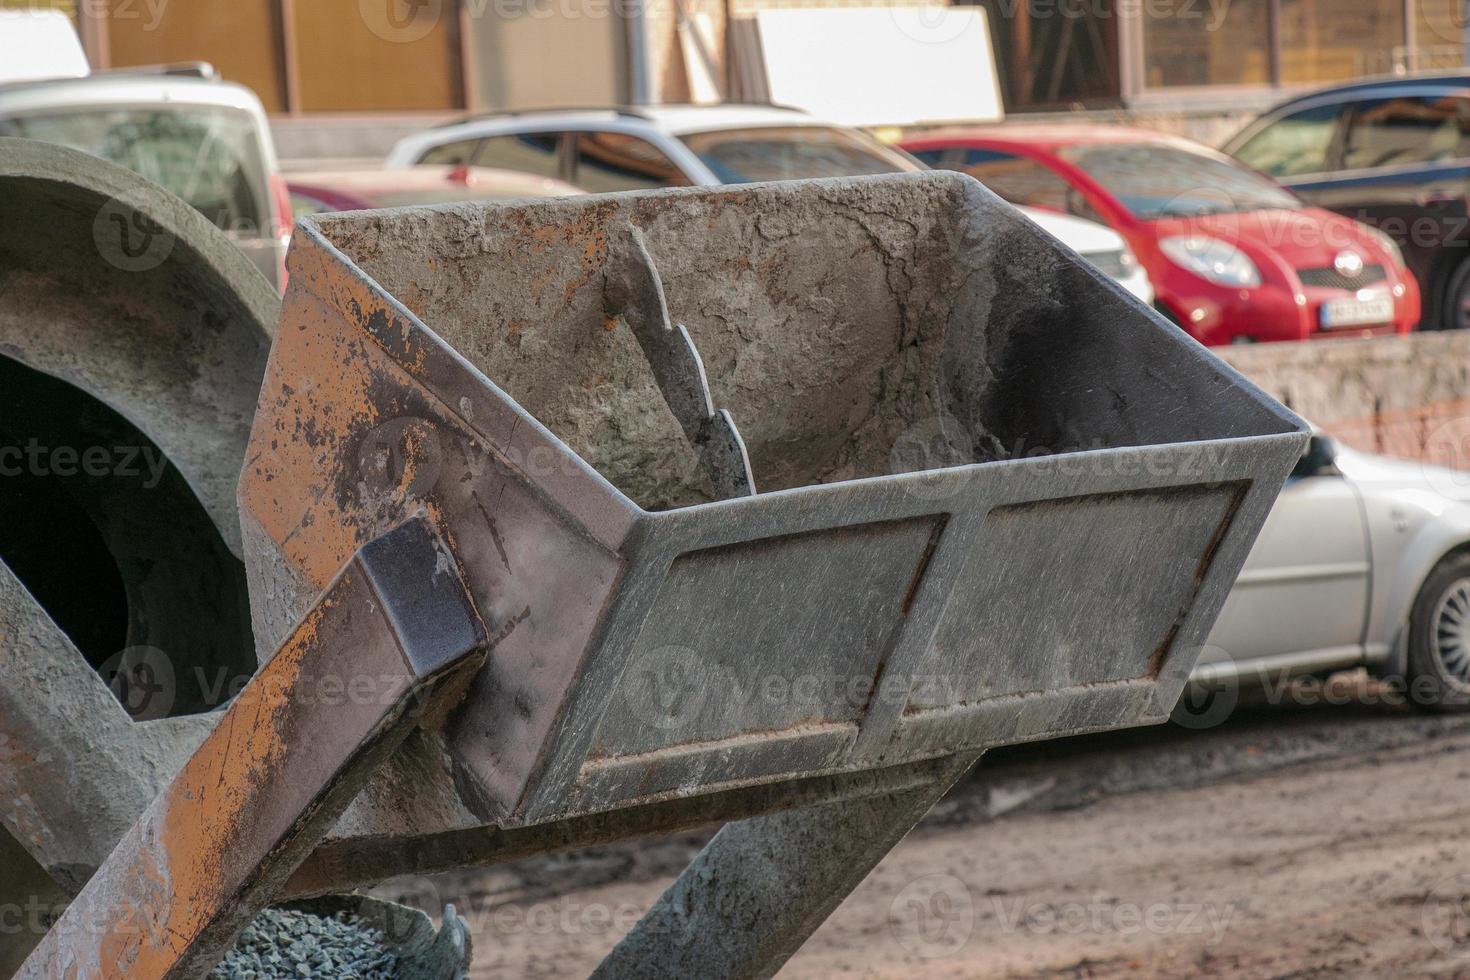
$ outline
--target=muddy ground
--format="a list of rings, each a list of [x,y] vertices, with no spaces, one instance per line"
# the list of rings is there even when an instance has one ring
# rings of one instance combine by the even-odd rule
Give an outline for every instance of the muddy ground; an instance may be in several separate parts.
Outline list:
[[[1470,976],[1470,718],[1416,715],[1357,677],[1335,682],[1330,704],[1320,688],[1238,710],[1226,723],[1200,732],[1171,727],[995,752],[950,794],[835,913],[780,974],[785,978],[866,977],[1169,977]],[[583,977],[698,849],[702,834],[548,857],[488,871],[404,883],[426,900],[453,901],[471,922],[477,948],[474,978]]]

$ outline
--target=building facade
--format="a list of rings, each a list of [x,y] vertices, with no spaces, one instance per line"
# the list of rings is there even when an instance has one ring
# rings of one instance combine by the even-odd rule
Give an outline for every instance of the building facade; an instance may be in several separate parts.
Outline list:
[[[1224,100],[1242,94],[1257,96],[1368,76],[1466,65],[1466,6],[1463,0],[1179,0],[977,0],[990,14],[1008,107],[1020,111],[1079,105],[1138,107],[1152,103]]]
[[[291,117],[357,113],[439,114],[548,106],[684,100],[691,96],[691,51],[699,52],[701,77],[724,82],[737,76],[724,57],[727,22],[773,6],[889,6],[864,0],[0,0],[0,6],[55,6],[72,14],[95,66],[107,68],[199,59],[213,62],[224,76],[252,86],[271,112]],[[1466,65],[1466,0],[1163,0],[955,0],[978,3],[988,12],[1007,111],[1017,113],[1070,109],[1189,112],[1191,107],[1262,105],[1291,90],[1362,76]]]

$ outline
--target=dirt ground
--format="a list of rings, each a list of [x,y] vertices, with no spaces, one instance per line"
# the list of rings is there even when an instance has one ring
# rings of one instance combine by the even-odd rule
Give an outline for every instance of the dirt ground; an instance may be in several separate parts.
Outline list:
[[[1470,976],[1470,719],[1426,717],[1377,702],[1370,685],[1353,680],[1345,704],[1278,704],[1241,710],[1225,725],[1203,732],[1170,727],[994,753],[949,795],[841,906],[779,975],[784,978],[873,977],[1229,977]],[[544,858],[482,872],[399,883],[428,901],[453,901],[471,924],[476,948],[474,979],[584,977],[702,844],[700,834]]]

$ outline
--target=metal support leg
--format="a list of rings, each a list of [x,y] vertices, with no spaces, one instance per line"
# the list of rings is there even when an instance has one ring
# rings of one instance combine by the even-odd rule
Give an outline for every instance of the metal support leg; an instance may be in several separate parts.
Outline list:
[[[811,807],[726,824],[592,974],[595,980],[674,978],[762,978],[772,976],[892,848],[978,759],[978,754],[959,755],[935,782],[902,792]]]
[[[18,976],[32,980],[100,978],[138,980],[199,977],[212,968],[332,825],[375,767],[425,715],[433,715],[461,695],[470,673],[482,663],[485,634],[450,554],[423,518],[416,518],[364,546],[235,701],[191,758],[147,809],[28,959]]]

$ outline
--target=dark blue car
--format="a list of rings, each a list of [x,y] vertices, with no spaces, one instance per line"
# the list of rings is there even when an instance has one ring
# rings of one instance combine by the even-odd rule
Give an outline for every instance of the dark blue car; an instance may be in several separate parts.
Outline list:
[[[1298,97],[1261,116],[1225,145],[1224,150],[1246,164],[1273,176],[1309,202],[1379,228],[1399,243],[1407,264],[1420,283],[1424,306],[1422,329],[1470,328],[1470,72],[1393,78],[1347,84]]]

